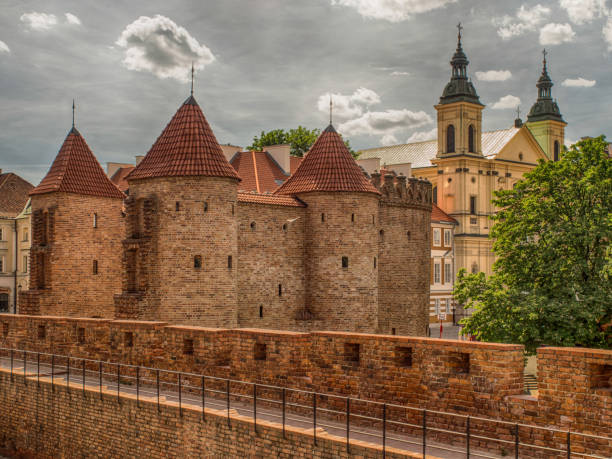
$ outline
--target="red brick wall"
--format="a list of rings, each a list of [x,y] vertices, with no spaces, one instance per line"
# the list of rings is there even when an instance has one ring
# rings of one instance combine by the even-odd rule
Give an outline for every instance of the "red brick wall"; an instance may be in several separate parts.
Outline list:
[[[20,312],[25,313],[50,314],[83,317],[113,317],[113,294],[121,291],[121,243],[124,221],[121,211],[123,201],[119,199],[60,193],[32,196],[32,248],[30,254],[31,279],[30,290],[22,293],[24,299]],[[97,227],[93,227],[94,213],[97,213]],[[95,259],[99,273],[94,274],[93,265]],[[44,278],[44,289],[39,289],[41,276]]]

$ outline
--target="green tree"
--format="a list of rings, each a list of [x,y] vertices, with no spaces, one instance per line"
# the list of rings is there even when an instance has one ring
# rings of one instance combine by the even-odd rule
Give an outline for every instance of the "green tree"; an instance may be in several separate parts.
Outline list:
[[[494,266],[494,274],[487,279],[483,273],[468,274],[462,269],[458,274],[455,295],[458,302],[474,310],[473,316],[463,320],[463,332],[481,340],[524,344],[528,353],[533,353],[539,345],[578,346],[612,348],[612,250],[610,244],[612,233],[612,162],[605,150],[606,144],[604,136],[581,141],[563,153],[559,162],[543,161],[511,190],[497,191],[493,201],[501,210],[492,218],[495,222],[491,232],[494,250],[498,258]]]
[[[309,129],[299,125],[297,128],[286,131],[282,129],[275,129],[267,132],[262,131],[260,135],[253,138],[252,145],[248,146],[247,149],[260,151],[266,146],[282,144],[289,144],[291,148],[290,155],[302,157],[309,149],[321,133],[320,129]],[[352,150],[347,139],[343,141],[353,156],[357,158],[358,154]]]

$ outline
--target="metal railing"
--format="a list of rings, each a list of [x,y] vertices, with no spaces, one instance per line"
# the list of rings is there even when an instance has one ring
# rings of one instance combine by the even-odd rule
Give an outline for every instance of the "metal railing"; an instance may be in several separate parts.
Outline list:
[[[434,452],[464,453],[466,458],[477,457],[495,459],[500,456],[542,457],[609,459],[612,455],[612,438],[481,417],[381,402],[192,373],[46,353],[0,347],[0,366],[10,369],[10,380],[14,382],[15,376],[22,376],[25,385],[35,374],[38,388],[42,377],[50,377],[52,388],[55,392],[57,376],[64,382],[67,391],[80,390],[84,394],[97,386],[100,397],[116,388],[117,403],[121,403],[121,394],[135,396],[138,407],[143,397],[157,405],[157,410],[161,412],[163,399],[177,403],[180,417],[186,404],[202,408],[201,420],[206,421],[206,407],[226,411],[227,425],[231,427],[232,407],[238,414],[252,417],[256,433],[259,419],[271,420],[281,425],[284,438],[287,426],[312,427],[313,441],[317,446],[317,429],[322,428],[339,437],[345,436],[347,452],[350,452],[351,438],[355,437],[382,446],[382,458],[386,457],[387,446],[422,453],[423,457]]]

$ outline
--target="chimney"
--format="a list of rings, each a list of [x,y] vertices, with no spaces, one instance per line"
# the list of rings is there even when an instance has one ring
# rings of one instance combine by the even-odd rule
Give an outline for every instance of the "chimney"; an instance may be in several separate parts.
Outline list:
[[[522,120],[520,118],[516,118],[514,124],[515,128],[521,128],[523,124]]]
[[[242,149],[242,147],[229,144],[225,144],[227,145],[220,145],[227,160],[229,162],[238,151],[239,153]]]
[[[273,158],[283,170],[287,175],[290,174],[290,144],[281,144],[279,145],[266,146],[265,149]]]

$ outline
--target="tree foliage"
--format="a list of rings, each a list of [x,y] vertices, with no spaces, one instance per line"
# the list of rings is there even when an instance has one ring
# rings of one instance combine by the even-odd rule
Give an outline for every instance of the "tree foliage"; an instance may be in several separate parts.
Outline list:
[[[483,273],[467,274],[464,269],[458,273],[455,295],[458,302],[474,309],[473,315],[463,321],[463,332],[481,340],[524,344],[528,353],[533,353],[539,345],[601,347],[612,348],[612,250],[610,244],[612,233],[612,161],[604,150],[607,144],[603,137],[582,140],[561,155],[559,162],[543,161],[511,190],[497,191],[493,202],[500,210],[493,218],[495,223],[491,232],[494,250],[498,258],[494,266],[494,274],[487,279]]]
[[[299,125],[297,128],[285,131],[284,129],[275,129],[267,132],[262,131],[260,136],[254,136],[252,144],[246,149],[260,151],[266,146],[285,144],[289,144],[291,148],[290,155],[302,157],[314,143],[321,133],[321,129],[309,129]],[[358,156],[351,148],[348,140],[343,140],[348,149],[355,158]]]

